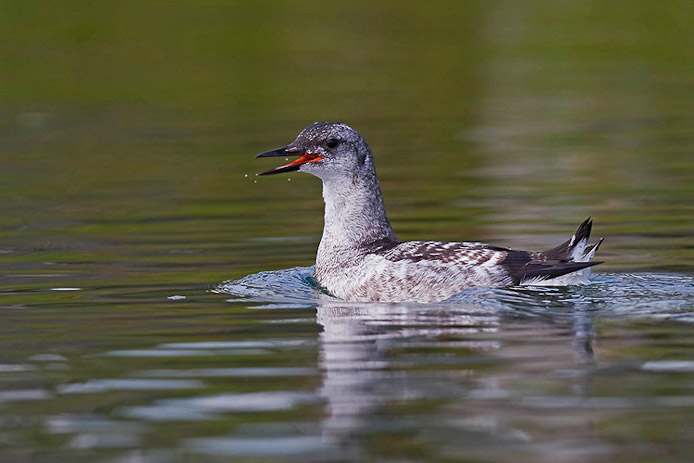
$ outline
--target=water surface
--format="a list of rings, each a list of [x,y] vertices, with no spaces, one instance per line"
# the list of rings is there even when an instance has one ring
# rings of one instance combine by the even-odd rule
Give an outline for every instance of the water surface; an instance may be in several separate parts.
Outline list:
[[[54,5],[8,2],[0,19],[0,316],[0,461],[16,462],[359,461],[619,462],[692,461],[694,348],[691,337],[694,304],[694,61],[689,2],[449,2],[209,2],[106,6],[69,1]],[[342,120],[359,130],[372,146],[390,219],[401,239],[475,240],[533,250],[547,249],[565,240],[585,217],[594,217],[594,237],[605,237],[592,285],[567,288],[473,289],[444,304],[347,304],[317,293],[309,278],[323,223],[319,180],[298,174],[256,179],[265,166],[254,154],[284,145],[315,120]]]

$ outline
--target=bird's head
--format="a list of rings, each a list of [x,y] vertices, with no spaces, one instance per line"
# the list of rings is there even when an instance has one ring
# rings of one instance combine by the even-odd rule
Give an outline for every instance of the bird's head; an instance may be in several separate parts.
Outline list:
[[[262,172],[257,175],[268,175],[294,171],[299,171],[312,174],[324,180],[331,177],[340,176],[359,175],[367,169],[372,169],[372,156],[368,146],[360,134],[345,124],[339,123],[317,122],[304,129],[293,142],[285,147],[259,154],[255,157],[280,157],[299,156],[299,158],[287,164]]]

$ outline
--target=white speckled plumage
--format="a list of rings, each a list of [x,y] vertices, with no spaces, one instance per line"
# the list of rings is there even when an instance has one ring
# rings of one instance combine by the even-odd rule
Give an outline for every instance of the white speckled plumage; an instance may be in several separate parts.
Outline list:
[[[539,253],[512,250],[475,242],[399,241],[393,231],[386,215],[370,149],[361,136],[347,125],[339,123],[315,123],[302,131],[293,143],[284,148],[259,155],[258,157],[299,155],[301,159],[260,174],[265,175],[297,170],[315,175],[322,179],[325,205],[324,228],[316,259],[315,280],[337,298],[349,301],[404,301],[429,302],[445,300],[468,287],[557,282],[563,284],[585,282],[594,263],[590,261],[601,242],[588,246],[591,224],[590,219],[586,220],[570,240],[551,250]]]

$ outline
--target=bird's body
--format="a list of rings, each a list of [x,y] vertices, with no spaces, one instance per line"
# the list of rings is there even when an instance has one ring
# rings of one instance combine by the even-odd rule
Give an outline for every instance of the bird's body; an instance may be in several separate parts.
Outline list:
[[[315,280],[336,298],[349,301],[426,302],[442,301],[469,287],[494,287],[542,281],[556,281],[565,284],[583,281],[587,278],[590,266],[598,263],[590,261],[601,242],[588,246],[591,224],[590,219],[586,220],[570,240],[548,251],[538,253],[513,250],[477,242],[400,241],[394,233],[386,215],[370,149],[358,133],[343,123],[316,123],[302,131],[293,143],[284,148],[259,155],[259,157],[301,155],[299,160],[266,172],[262,175],[298,170],[316,175],[323,180],[323,195],[325,203],[324,228],[316,259]]]

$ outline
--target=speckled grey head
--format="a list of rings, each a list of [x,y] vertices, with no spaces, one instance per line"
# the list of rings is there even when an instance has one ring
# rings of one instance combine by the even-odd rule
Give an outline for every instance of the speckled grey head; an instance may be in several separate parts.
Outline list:
[[[257,155],[257,157],[290,156],[300,156],[300,158],[288,164],[263,172],[257,175],[267,175],[292,171],[299,171],[312,174],[322,179],[338,176],[359,176],[373,171],[372,155],[368,146],[360,134],[346,124],[340,123],[317,122],[306,128],[299,134],[295,140],[286,147]]]

